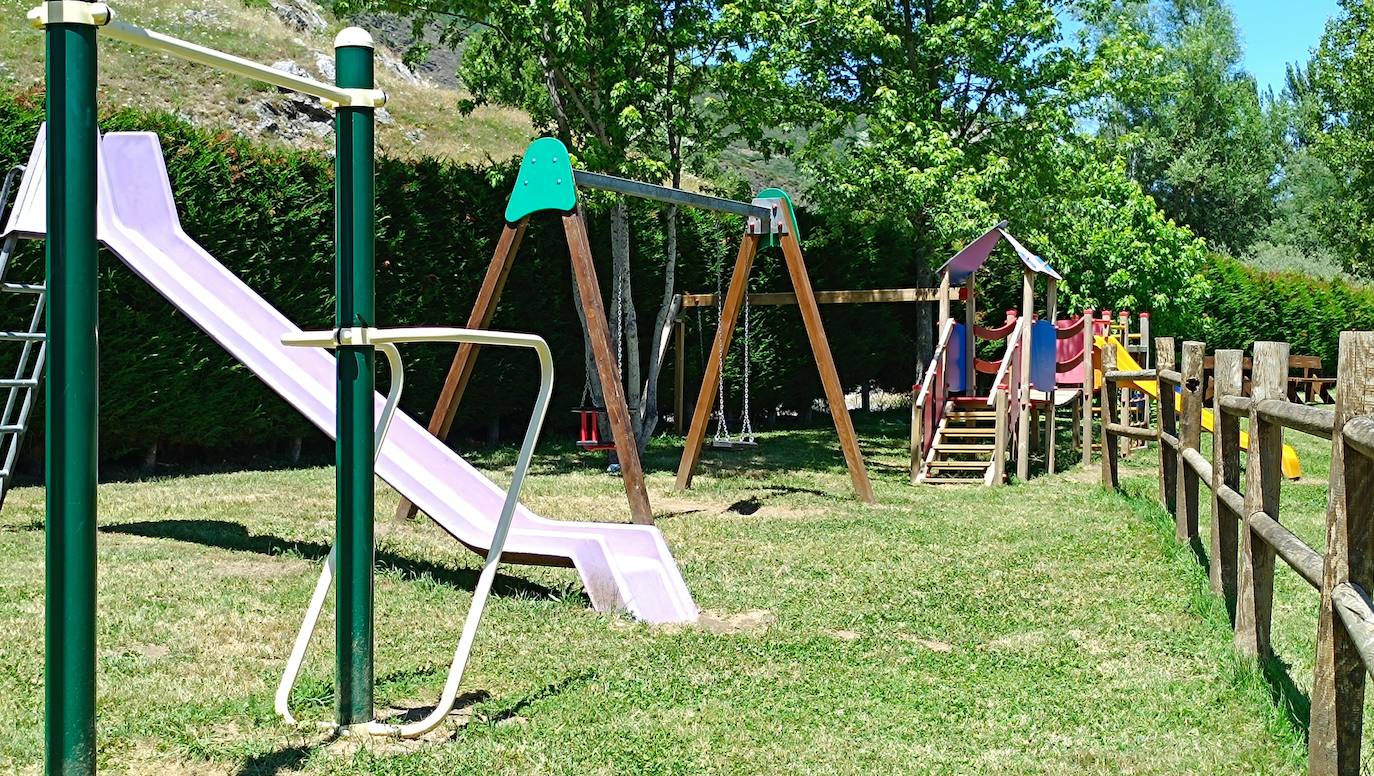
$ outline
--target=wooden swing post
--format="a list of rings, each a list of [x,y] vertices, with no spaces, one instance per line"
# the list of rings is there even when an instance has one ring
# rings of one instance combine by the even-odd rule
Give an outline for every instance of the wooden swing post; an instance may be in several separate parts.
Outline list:
[[[554,138],[542,138],[531,145],[522,161],[516,188],[506,208],[506,222],[466,326],[482,330],[489,326],[532,214],[550,210],[561,213],[570,259],[605,400],[606,410],[633,522],[652,525],[653,515],[643,476],[643,471],[614,351],[584,221],[577,198],[574,174],[566,149]],[[446,439],[469,380],[479,349],[476,345],[459,346],[430,420],[429,431],[439,438]],[[415,515],[415,506],[403,498],[396,514],[403,519]]]
[[[797,236],[797,227],[790,205],[781,191],[766,190],[755,203],[771,202],[776,214],[784,218],[780,232],[772,232],[779,239],[798,307],[799,307],[849,472],[858,498],[865,503],[874,503],[875,499],[835,367],[833,358],[823,326],[815,293],[811,285]],[[731,341],[735,325],[744,302],[749,277],[762,237],[762,230],[750,230],[742,240],[721,312],[721,318],[703,376],[676,481],[676,489],[689,489],[700,459],[711,409],[716,400],[722,363]],[[948,299],[948,288],[941,294]]]

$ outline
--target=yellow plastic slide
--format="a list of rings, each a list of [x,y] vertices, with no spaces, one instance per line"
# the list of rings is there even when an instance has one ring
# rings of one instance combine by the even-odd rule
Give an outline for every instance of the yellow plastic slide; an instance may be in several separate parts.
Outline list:
[[[1109,344],[1115,348],[1117,368],[1122,371],[1134,371],[1142,369],[1131,355],[1115,337],[1094,336],[1094,340],[1096,348],[1101,349]],[[1284,475],[1291,479],[1298,479],[1302,473],[1300,462],[1295,450],[1290,445],[1284,445],[1283,451],[1282,468]],[[1143,380],[1130,383],[1137,389],[1157,399],[1159,398],[1159,386],[1156,380]],[[1202,412],[1202,426],[1207,433],[1214,433],[1214,419],[1212,411],[1204,408]],[[1094,386],[1098,387],[1101,383],[1100,360],[1094,364]],[[1241,432],[1240,443],[1242,449],[1248,449],[1248,434]],[[1175,392],[1175,406],[1181,410],[1181,397]]]

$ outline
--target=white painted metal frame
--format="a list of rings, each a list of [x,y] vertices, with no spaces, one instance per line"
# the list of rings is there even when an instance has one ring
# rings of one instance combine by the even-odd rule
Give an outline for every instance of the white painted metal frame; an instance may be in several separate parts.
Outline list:
[[[97,26],[103,35],[117,40],[282,88],[316,97],[328,106],[381,107],[386,103],[386,93],[377,89],[346,89],[295,75],[237,56],[128,23],[116,20],[113,10],[103,3],[73,2],[69,0],[56,0],[42,4],[29,12],[28,18],[36,26],[41,27],[55,19],[65,20],[75,14],[81,22]]]
[[[552,356],[545,340],[537,335],[494,331],[436,327],[401,329],[352,328],[334,331],[310,332],[283,336],[282,343],[289,346],[334,348],[349,345],[372,345],[387,355],[393,380],[379,424],[375,449],[379,454],[399,401],[403,384],[403,365],[395,343],[445,342],[529,348],[538,355],[541,377],[539,391],[501,512],[496,525],[440,699],[433,710],[422,720],[402,726],[375,721],[353,728],[366,734],[410,738],[421,736],[440,725],[454,705],[486,603],[492,587],[518,499],[547,410],[554,379]],[[289,698],[330,588],[336,557],[335,549],[331,547],[279,684],[274,701],[276,713],[289,724],[297,724],[289,709]]]

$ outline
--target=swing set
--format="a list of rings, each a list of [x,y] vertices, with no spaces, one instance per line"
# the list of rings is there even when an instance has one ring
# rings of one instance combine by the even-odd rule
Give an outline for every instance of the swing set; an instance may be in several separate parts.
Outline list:
[[[786,236],[794,228],[787,196],[776,189],[766,191],[752,202],[741,202],[572,168],[568,149],[556,138],[536,139],[525,153],[505,214],[505,224],[465,328],[487,329],[531,217],[550,210],[561,215],[574,275],[603,397],[601,406],[590,401],[590,374],[580,406],[574,410],[579,422],[577,445],[582,450],[615,451],[634,522],[652,524],[653,518],[622,379],[621,321],[616,321],[615,340],[604,308],[578,194],[578,188],[601,190],[639,198],[746,217],[746,234],[740,256],[751,262],[759,240],[781,236],[784,247],[795,242]],[[431,416],[429,431],[440,439],[446,439],[470,377],[479,346],[465,343],[458,348]],[[846,455],[861,473],[866,493],[869,489],[851,427]],[[396,512],[401,519],[415,515],[416,508],[404,499]],[[796,247],[797,263],[808,297],[811,291]],[[623,290],[617,290],[617,310],[624,310]],[[833,379],[833,364],[826,346],[825,359]],[[610,428],[611,440],[602,436],[602,422]],[[733,324],[735,310],[725,309]],[[678,479],[680,487],[685,487],[681,470]]]

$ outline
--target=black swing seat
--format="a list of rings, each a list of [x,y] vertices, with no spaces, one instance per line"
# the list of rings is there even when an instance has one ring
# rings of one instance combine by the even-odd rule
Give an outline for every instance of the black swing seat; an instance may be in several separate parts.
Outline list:
[[[712,449],[730,451],[754,448],[758,446],[757,442],[753,440],[744,440],[712,440],[709,444]]]

